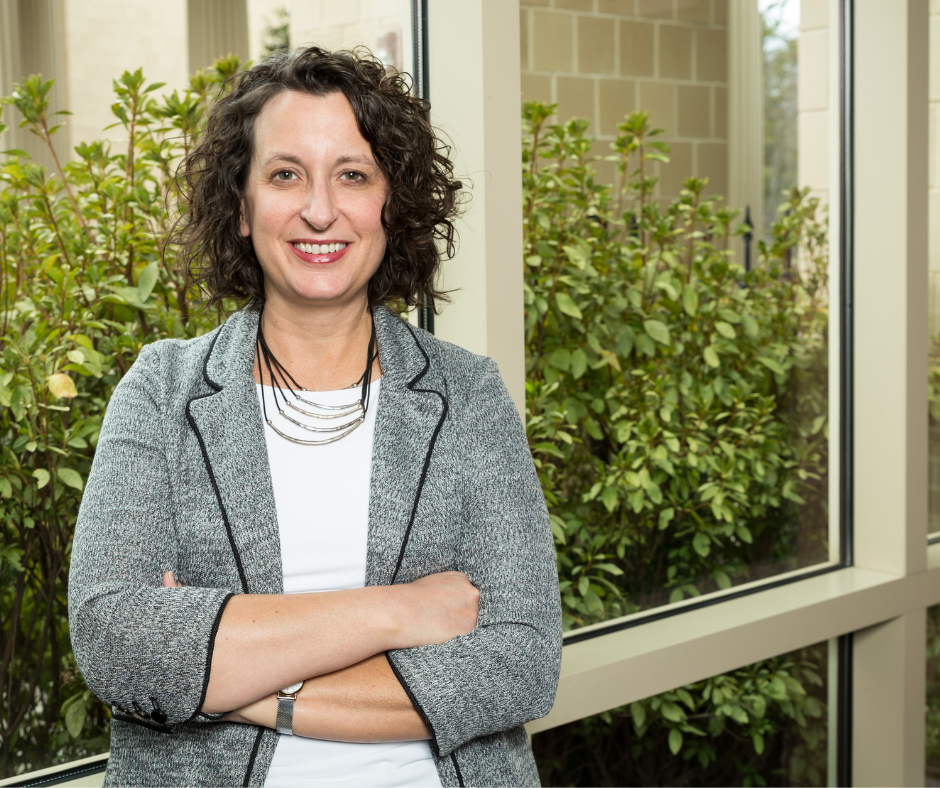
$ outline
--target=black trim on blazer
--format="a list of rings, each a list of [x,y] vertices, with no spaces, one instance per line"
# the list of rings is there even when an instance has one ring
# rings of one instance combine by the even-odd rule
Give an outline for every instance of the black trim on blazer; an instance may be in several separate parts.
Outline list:
[[[243,782],[243,788],[248,788],[250,784],[250,780],[255,763],[260,744],[266,730],[266,728],[261,727],[258,730],[250,756],[250,757]]]
[[[221,333],[221,328],[213,339],[205,358],[203,366],[203,376],[206,383],[216,391],[191,398],[186,404],[186,417],[197,438],[208,474],[220,508],[227,535],[234,557],[243,593],[249,593],[248,584],[239,552],[237,548],[229,519],[221,495],[220,491],[203,438],[191,413],[191,405],[194,401],[213,396],[222,390],[222,387],[210,379],[207,372],[207,365],[215,346],[216,341]]]
[[[440,398],[443,406],[441,415],[430,440],[418,486],[409,522],[402,543],[390,585],[395,584],[410,536],[428,471],[432,454],[440,431],[447,416],[449,407],[446,397],[436,390],[415,388],[416,384],[424,377],[430,366],[430,358],[418,340],[414,330],[408,322],[403,321],[425,360],[425,367],[406,385],[409,390],[420,393],[435,394]]]
[[[206,659],[206,666],[203,687],[197,709],[189,720],[199,716],[211,721],[221,720],[227,714],[211,714],[200,711],[205,702],[210,675],[213,654],[215,641],[222,616],[229,602],[235,594],[231,593],[224,598],[211,628],[209,642]]]
[[[464,788],[465,784],[456,756],[456,752],[452,752],[450,757],[453,763],[460,788]]]
[[[431,739],[429,743],[431,747],[432,753],[435,757],[440,757],[440,751],[437,741],[437,735],[423,708],[414,696],[410,688],[401,675],[398,669],[387,652],[385,652],[386,659],[394,674],[404,690],[410,701],[421,718],[431,735]]]

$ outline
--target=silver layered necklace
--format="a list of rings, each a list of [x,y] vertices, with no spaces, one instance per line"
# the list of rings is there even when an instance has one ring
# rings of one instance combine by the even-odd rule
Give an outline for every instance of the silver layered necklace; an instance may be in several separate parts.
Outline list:
[[[371,333],[367,353],[366,366],[362,376],[348,388],[354,388],[361,383],[362,391],[360,400],[342,405],[329,405],[317,403],[303,395],[310,395],[306,389],[298,385],[288,371],[275,357],[265,341],[259,315],[257,334],[257,348],[262,389],[262,404],[264,420],[278,435],[293,443],[312,446],[329,444],[340,440],[355,431],[365,420],[368,409],[372,367],[377,355],[375,322],[370,309]],[[282,419],[312,434],[310,439],[303,439],[291,436],[278,428],[268,416],[266,408],[266,396],[264,392],[265,367],[270,378],[272,395],[279,415]]]

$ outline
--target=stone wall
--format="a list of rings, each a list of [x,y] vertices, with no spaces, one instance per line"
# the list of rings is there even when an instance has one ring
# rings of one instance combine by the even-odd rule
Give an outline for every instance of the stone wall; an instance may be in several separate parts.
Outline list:
[[[728,0],[521,0],[521,57],[523,98],[558,103],[558,119],[564,121],[575,116],[590,119],[598,155],[610,153],[609,146],[624,115],[637,109],[649,109],[653,123],[667,132],[662,138],[672,147],[671,163],[657,166],[659,178],[658,196],[665,199],[676,196],[684,179],[690,175],[708,176],[710,193],[727,194],[727,74]],[[601,163],[598,168],[606,181],[614,182],[613,164]]]

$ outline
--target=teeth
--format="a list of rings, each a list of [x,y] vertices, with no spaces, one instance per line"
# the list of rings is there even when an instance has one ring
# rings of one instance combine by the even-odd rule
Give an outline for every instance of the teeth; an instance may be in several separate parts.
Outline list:
[[[345,248],[346,244],[342,243],[318,244],[298,243],[294,245],[303,252],[310,254],[326,254],[335,252]]]

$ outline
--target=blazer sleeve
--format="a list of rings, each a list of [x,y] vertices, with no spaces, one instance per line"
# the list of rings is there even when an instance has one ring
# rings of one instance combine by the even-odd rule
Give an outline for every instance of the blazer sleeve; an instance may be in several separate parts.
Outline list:
[[[473,400],[456,426],[465,453],[464,522],[457,566],[481,592],[478,625],[473,631],[442,644],[388,652],[389,662],[431,732],[433,752],[441,758],[472,739],[511,728],[546,715],[553,705],[561,663],[561,614],[555,553],[547,509],[518,413],[493,361],[488,358],[481,374],[470,388]]]
[[[69,621],[75,658],[90,689],[119,713],[171,724],[194,718],[204,701],[215,635],[224,607],[232,594],[226,588],[162,588],[162,573],[177,568],[178,547],[165,440],[165,382],[160,367],[160,350],[148,345],[116,388],[108,407],[79,513],[73,545],[69,578]]]

